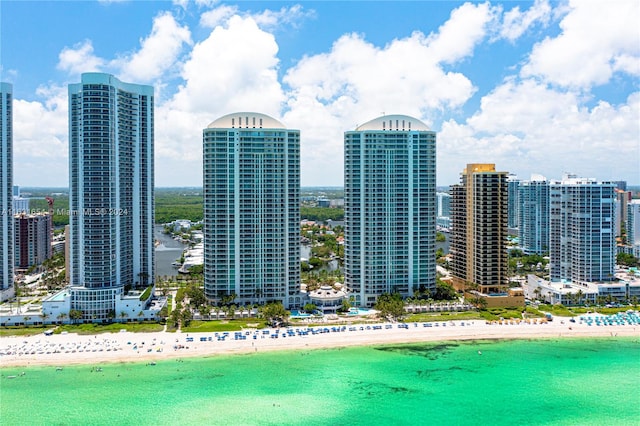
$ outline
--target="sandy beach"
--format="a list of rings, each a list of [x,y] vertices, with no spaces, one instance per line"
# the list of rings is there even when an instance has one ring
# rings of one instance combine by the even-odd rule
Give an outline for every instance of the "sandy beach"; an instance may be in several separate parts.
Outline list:
[[[170,358],[197,357],[279,350],[315,349],[365,345],[482,339],[530,339],[572,337],[600,337],[623,336],[640,337],[640,325],[590,325],[581,321],[571,322],[569,318],[556,317],[553,322],[539,323],[516,322],[490,323],[480,320],[419,323],[384,323],[364,325],[330,325],[314,327],[315,333],[305,326],[261,330],[247,329],[241,332],[179,333],[158,332],[152,333],[104,333],[93,336],[68,334],[3,337],[0,341],[0,367],[47,365],[59,367],[75,364],[93,364],[120,362],[154,362]]]

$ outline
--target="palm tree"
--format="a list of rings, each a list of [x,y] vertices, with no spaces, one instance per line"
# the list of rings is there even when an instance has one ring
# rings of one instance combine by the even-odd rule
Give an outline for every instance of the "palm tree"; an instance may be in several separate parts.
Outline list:
[[[47,321],[46,320],[50,315],[43,311],[41,315],[42,320],[43,324]]]
[[[125,311],[122,311],[120,314],[120,316],[122,320],[123,323],[124,321],[124,319],[129,316],[128,315]]]
[[[59,321],[58,322],[62,323],[67,316],[67,314],[65,313],[61,313],[55,318]]]
[[[71,309],[69,312],[69,318],[74,322],[72,323],[77,323],[78,320],[82,319],[83,315],[83,312],[79,310],[75,309]]]
[[[534,294],[536,298],[536,300],[538,300],[541,294],[541,291],[539,287],[537,287],[536,289],[535,287]]]

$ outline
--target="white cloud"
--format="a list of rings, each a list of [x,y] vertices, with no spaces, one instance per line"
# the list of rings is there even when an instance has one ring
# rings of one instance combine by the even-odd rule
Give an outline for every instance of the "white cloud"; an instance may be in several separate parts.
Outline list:
[[[281,25],[290,25],[294,27],[297,27],[299,23],[305,19],[310,18],[315,16],[315,12],[311,10],[306,10],[300,5],[297,4],[290,7],[283,7],[278,11],[266,10],[259,14],[254,15],[254,18],[260,27],[265,29],[274,28]]]
[[[221,5],[209,11],[202,13],[200,21],[200,25],[207,28],[214,28],[220,25],[225,26],[230,18],[234,16],[240,16],[244,18],[251,18],[257,23],[259,27],[265,30],[272,30],[278,27],[288,25],[295,28],[305,19],[316,16],[314,10],[306,10],[300,5],[297,4],[289,7],[283,7],[277,11],[266,9],[261,12],[254,13],[250,12],[242,12],[237,5]]]
[[[450,120],[444,123],[439,134],[438,164],[446,164],[453,168],[439,170],[439,182],[456,182],[458,174],[466,163],[481,162],[496,163],[497,168],[517,173],[521,178],[527,178],[532,173],[539,173],[551,178],[560,178],[563,171],[572,171],[584,176],[609,179],[621,176],[637,176],[638,161],[620,161],[621,152],[627,158],[640,158],[640,146],[638,139],[637,118],[640,114],[640,93],[632,93],[622,105],[614,105],[601,101],[591,108],[587,107],[580,96],[572,92],[564,93],[531,80],[521,81],[509,80],[482,98],[480,110],[463,124]],[[609,175],[603,176],[603,164],[616,164],[615,170],[611,170]]]
[[[46,182],[68,182],[68,171],[66,159],[68,158],[68,109],[67,86],[51,86],[38,88],[38,95],[45,99],[45,102],[15,99],[13,104],[14,154],[14,181],[18,184],[39,182],[42,186]]]
[[[200,20],[200,25],[206,28],[214,28],[220,25],[225,25],[229,19],[233,16],[237,14],[238,10],[238,6],[222,5],[218,7],[209,11],[202,13]]]
[[[535,3],[527,10],[521,13],[519,5],[504,13],[502,26],[499,32],[501,37],[513,42],[517,39],[533,25],[538,22],[546,25],[549,21],[552,10],[547,0],[536,0]]]
[[[191,181],[201,181],[202,131],[210,122],[229,113],[239,111],[257,111],[279,118],[284,96],[277,77],[278,57],[278,47],[273,36],[259,28],[253,19],[233,16],[226,27],[217,26],[205,40],[195,44],[187,61],[183,64],[181,76],[184,82],[172,98],[156,107],[156,157],[160,163],[176,160],[191,162],[195,167],[187,168],[186,173],[194,177]],[[159,185],[167,185],[172,183],[159,181]]]
[[[454,63],[472,54],[474,48],[486,35],[489,24],[496,19],[497,9],[492,7],[487,3],[477,4],[477,5],[466,3],[453,11],[448,21],[439,28],[438,33],[430,35],[427,43],[429,46],[429,54],[435,61],[443,63]]]
[[[528,64],[523,67],[521,73],[523,77],[538,76],[549,82],[567,87],[586,88],[607,83],[615,71],[627,72],[630,67],[633,75],[637,75],[637,63],[640,56],[640,43],[638,43],[638,21],[640,17],[640,2],[633,0],[620,0],[605,4],[595,1],[570,0],[569,10],[560,23],[561,33],[555,38],[548,37],[536,45],[530,55]]]
[[[59,53],[59,61],[56,67],[61,70],[66,71],[71,75],[75,76],[85,72],[99,71],[105,66],[105,60],[95,55],[91,40],[87,40],[75,44],[72,48],[66,47]]]
[[[486,35],[486,26],[493,19],[492,10],[487,4],[477,5],[465,4],[451,14],[451,19],[440,28],[441,32],[427,37],[421,32],[414,32],[410,37],[394,40],[384,47],[375,46],[356,33],[344,35],[334,43],[330,52],[306,57],[287,71],[283,80],[289,87],[284,124],[302,130],[302,185],[320,181],[330,185],[342,185],[343,143],[343,132],[383,114],[401,113],[416,117],[431,126],[432,117],[446,110],[457,109],[466,103],[477,89],[464,74],[443,70],[439,63],[444,62],[452,63],[472,54],[474,46]]]
[[[171,13],[163,12],[154,18],[151,34],[140,42],[140,50],[128,57],[120,58],[114,61],[111,65],[121,69],[119,77],[126,81],[134,81],[144,83],[160,78],[165,72],[174,66],[185,45],[192,45],[191,36],[188,27],[179,25]]]
[[[180,7],[182,10],[186,10],[188,6],[189,2],[189,0],[172,0],[172,5]]]

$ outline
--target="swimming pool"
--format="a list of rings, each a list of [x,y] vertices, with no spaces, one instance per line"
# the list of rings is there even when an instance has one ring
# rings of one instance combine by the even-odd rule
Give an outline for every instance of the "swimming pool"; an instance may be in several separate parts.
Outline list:
[[[290,313],[291,311],[290,317],[293,318],[306,318],[311,317],[311,314],[305,312],[301,312],[297,310],[291,310]]]
[[[367,315],[371,313],[372,313],[370,309],[357,307],[353,307],[349,309],[348,315]]]

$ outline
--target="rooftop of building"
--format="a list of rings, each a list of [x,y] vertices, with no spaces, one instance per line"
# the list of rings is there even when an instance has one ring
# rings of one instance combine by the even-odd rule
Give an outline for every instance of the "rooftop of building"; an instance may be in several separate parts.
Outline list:
[[[416,118],[405,115],[384,115],[367,122],[359,126],[354,130],[359,131],[385,131],[383,130],[392,131],[431,131],[426,124]]]
[[[251,112],[236,112],[221,117],[215,120],[208,125],[207,128],[222,128],[226,129],[231,128],[266,128],[283,129],[287,127],[284,124],[270,116],[261,113]]]

